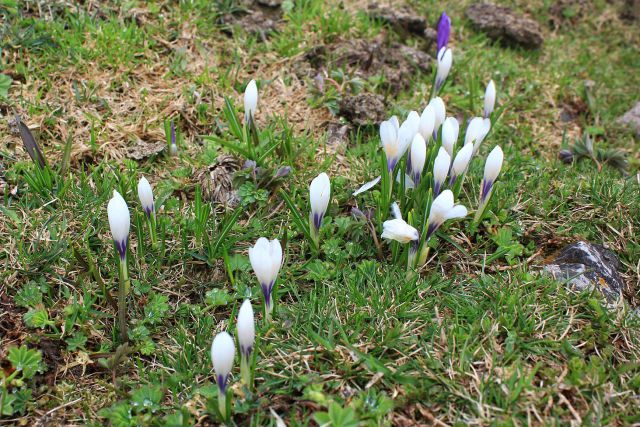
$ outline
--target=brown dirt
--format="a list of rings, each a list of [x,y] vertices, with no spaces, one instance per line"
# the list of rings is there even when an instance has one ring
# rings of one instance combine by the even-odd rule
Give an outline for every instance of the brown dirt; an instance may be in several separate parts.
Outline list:
[[[465,14],[476,28],[486,33],[488,37],[502,42],[508,45],[518,45],[525,48],[536,49],[542,45],[544,38],[539,24],[534,20],[521,15],[509,8],[485,3],[477,3],[468,7]]]

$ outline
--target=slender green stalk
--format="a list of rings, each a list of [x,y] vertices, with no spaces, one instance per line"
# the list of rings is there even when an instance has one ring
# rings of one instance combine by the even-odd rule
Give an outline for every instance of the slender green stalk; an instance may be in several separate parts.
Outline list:
[[[147,223],[149,228],[150,238],[152,245],[153,248],[156,249],[158,248],[157,232],[156,228],[157,224],[156,219],[156,214],[154,210],[147,218]]]
[[[220,414],[224,421],[228,421],[230,415],[227,410],[227,404],[226,393],[219,392],[218,395],[218,408],[220,412]]]
[[[243,354],[241,356],[241,378],[249,390],[252,390],[253,386],[251,365],[250,358]]]
[[[124,258],[120,260],[119,269],[119,279],[120,277],[118,292],[118,317],[121,341],[124,343],[128,341],[127,326],[127,312],[126,297],[129,291],[130,283],[128,272],[128,268],[126,254]]]

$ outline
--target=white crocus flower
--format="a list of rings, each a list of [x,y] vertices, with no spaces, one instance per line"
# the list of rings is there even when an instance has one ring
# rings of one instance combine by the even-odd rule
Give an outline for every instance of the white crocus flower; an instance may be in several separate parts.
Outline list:
[[[435,126],[435,122],[436,118],[435,115],[435,111],[432,105],[427,105],[423,111],[422,115],[420,117],[419,127],[418,131],[427,143],[432,136]]]
[[[411,145],[410,158],[410,164],[408,165],[410,170],[413,181],[416,186],[419,184],[424,167],[426,159],[426,144],[425,140],[419,132],[414,137]]]
[[[494,109],[496,97],[496,89],[493,80],[490,80],[486,87],[484,98],[484,118],[489,118]]]
[[[255,114],[257,107],[259,97],[256,82],[252,79],[247,85],[245,90],[244,97],[244,101],[245,123],[251,123],[255,118]]]
[[[450,189],[446,189],[438,196],[434,200],[431,206],[428,220],[427,233],[426,239],[428,240],[435,231],[447,220],[458,218],[464,218],[467,214],[467,208],[461,205],[454,205],[454,196]]]
[[[451,169],[450,180],[449,185],[452,187],[455,183],[457,178],[465,173],[467,169],[473,153],[473,144],[467,144],[460,149],[456,155],[453,161]]]
[[[216,381],[219,389],[218,400],[220,412],[225,419],[229,415],[227,412],[226,398],[227,384],[233,366],[235,354],[235,347],[233,338],[226,332],[220,332],[214,339],[211,348],[211,358],[216,376]]]
[[[273,308],[272,299],[272,291],[282,264],[282,249],[280,243],[277,239],[270,241],[263,237],[259,238],[254,247],[249,249],[249,256],[252,267],[262,289],[265,302],[265,312],[268,321]]]
[[[437,61],[436,86],[436,93],[441,89],[448,75],[452,65],[452,49],[443,46],[437,56]]]
[[[485,164],[483,181],[482,181],[480,198],[482,203],[484,203],[488,197],[499,174],[501,169],[504,157],[503,152],[500,146],[496,146],[490,153],[488,156]]]
[[[255,341],[255,325],[253,308],[249,299],[246,299],[241,306],[237,318],[237,335],[241,358],[241,376],[246,385],[251,387],[251,353],[252,353]]]
[[[382,146],[385,152],[388,170],[392,171],[400,158],[399,149],[398,133],[399,131],[399,123],[397,117],[393,116],[390,120],[384,121],[380,124],[380,135]]]
[[[396,241],[405,244],[411,242],[417,242],[419,239],[419,234],[417,230],[400,218],[397,218],[385,221],[383,224],[383,232],[381,236],[383,238]]]
[[[155,212],[154,201],[153,193],[152,188],[147,179],[143,176],[139,181],[138,186],[138,196],[142,206],[148,218]]]
[[[447,117],[442,126],[442,145],[451,158],[453,156],[453,152],[458,139],[459,131],[459,124],[457,119],[453,117]]]
[[[437,139],[437,133],[440,127],[443,123],[445,119],[446,115],[446,108],[443,100],[439,97],[434,97],[429,103],[432,107],[434,111],[435,115],[435,119],[434,128],[433,134],[434,140]]]
[[[440,192],[448,174],[451,164],[451,158],[445,148],[440,147],[437,155],[434,161],[434,168],[433,172],[434,178],[434,188],[433,192],[434,196],[438,196]]]
[[[323,172],[313,179],[309,187],[311,211],[310,216],[310,222],[316,233],[319,231],[322,221],[327,209],[330,199],[330,190],[331,192],[330,180],[327,174]]]
[[[127,246],[128,242],[128,237],[130,229],[130,218],[128,206],[122,196],[115,189],[113,192],[113,196],[108,203],[107,210],[109,223],[113,240],[118,251],[122,261],[124,261],[126,257]]]

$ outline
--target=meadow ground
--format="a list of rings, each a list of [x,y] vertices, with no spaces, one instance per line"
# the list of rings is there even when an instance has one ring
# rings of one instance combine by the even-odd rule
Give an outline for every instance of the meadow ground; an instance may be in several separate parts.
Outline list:
[[[380,142],[377,125],[345,127],[338,113],[341,100],[356,92],[382,94],[386,117],[426,106],[432,74],[415,69],[392,76],[394,67],[364,70],[338,60],[315,61],[321,51],[330,58],[336,46],[352,46],[356,51],[397,42],[433,54],[434,46],[422,37],[400,32],[368,16],[365,5],[355,1],[285,0],[280,10],[260,10],[276,29],[269,34],[255,32],[234,2],[205,0],[97,2],[0,0],[2,57],[0,65],[0,194],[0,376],[13,376],[0,405],[0,425],[215,425],[216,388],[209,351],[215,333],[233,329],[240,302],[250,296],[257,314],[256,389],[251,395],[234,380],[234,425],[277,425],[276,412],[287,425],[483,425],[564,424],[626,425],[640,422],[640,320],[629,314],[640,301],[640,207],[638,139],[615,120],[640,99],[640,23],[619,18],[624,6],[614,1],[514,2],[503,3],[539,22],[546,40],[539,51],[498,44],[471,26],[464,13],[470,2],[411,1],[432,27],[445,9],[453,21],[454,64],[443,94],[449,114],[463,118],[479,114],[486,81],[495,80],[502,114],[481,149],[482,157],[497,143],[505,151],[505,164],[484,221],[474,228],[470,217],[442,228],[421,275],[407,278],[405,267],[394,262],[387,242],[378,255],[367,224],[351,215],[351,207],[373,207],[376,189],[354,199],[351,192],[378,174]],[[562,245],[580,240],[604,244],[619,255],[625,298],[612,308],[596,293],[577,293],[537,272]],[[116,295],[118,270],[105,209],[114,189],[120,190],[133,212],[130,245],[129,348],[119,347],[115,310],[106,295]],[[242,115],[242,92],[252,77],[258,81],[260,100],[256,120],[271,150],[261,158],[262,175],[237,171],[244,160],[229,147],[234,142],[225,95],[239,119]],[[263,323],[260,290],[246,252],[259,236],[283,240],[285,259],[276,288],[277,304],[273,324]],[[323,229],[321,253],[313,256],[279,190],[286,192],[303,213],[308,211],[308,182],[324,170],[332,177],[332,199]],[[626,152],[629,164],[626,174],[603,162],[585,160],[566,165],[556,159],[561,146],[581,138],[589,131],[598,149]],[[153,183],[157,207],[159,248],[151,247],[135,187],[143,173]],[[29,158],[11,122],[17,112],[39,141],[50,168],[42,173]],[[475,162],[460,200],[471,208],[476,205],[483,162]],[[179,135],[177,157],[161,153],[168,121],[174,121]],[[293,171],[277,181],[269,178],[282,165]],[[235,209],[207,202],[210,198],[235,202]]]

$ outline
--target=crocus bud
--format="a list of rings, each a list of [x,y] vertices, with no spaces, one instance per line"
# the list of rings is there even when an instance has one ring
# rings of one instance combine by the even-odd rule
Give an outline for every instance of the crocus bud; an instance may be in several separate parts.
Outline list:
[[[265,302],[266,314],[269,316],[273,308],[271,297],[272,291],[282,264],[282,248],[277,238],[271,241],[261,236],[253,247],[249,249],[249,256],[252,267],[262,289]]]
[[[398,204],[395,202],[394,201],[391,205],[391,212],[392,216],[396,219],[402,219],[402,214]]]
[[[327,174],[323,172],[315,178],[312,181],[310,185],[310,198],[312,223],[316,231],[319,230],[330,200],[330,180]]]
[[[451,158],[444,147],[440,147],[437,155],[434,162],[434,169],[433,173],[434,177],[434,190],[433,192],[434,196],[438,196],[440,192],[448,174],[451,164]]]
[[[237,322],[237,331],[240,350],[242,356],[247,357],[251,354],[254,345],[255,337],[255,330],[254,315],[251,303],[249,299],[246,299],[243,303],[238,313]]]
[[[442,87],[448,75],[452,65],[452,50],[448,48],[444,47],[438,52],[437,59],[436,87],[436,92],[438,92]]]
[[[397,218],[392,220],[388,220],[383,223],[383,232],[381,236],[383,238],[396,241],[405,244],[410,242],[419,240],[419,234],[417,230],[400,218]]]
[[[573,162],[574,156],[572,151],[567,149],[563,149],[558,152],[558,157],[564,164],[569,164]]]
[[[130,219],[128,206],[122,196],[115,189],[113,192],[113,196],[108,203],[107,210],[109,223],[113,239],[120,256],[123,261],[126,257],[128,238],[130,227]]]
[[[452,191],[447,189],[435,198],[431,206],[428,220],[427,233],[426,239],[428,240],[433,233],[447,220],[457,218],[464,218],[467,214],[467,208],[461,205],[454,205],[454,197]]]
[[[425,164],[426,158],[426,144],[425,140],[419,132],[414,137],[411,146],[410,156],[411,160],[411,172],[414,183],[416,186],[419,184],[423,169]]]
[[[383,121],[380,125],[380,135],[381,141],[386,157],[388,170],[392,171],[400,158],[399,151],[398,135],[399,125],[397,118],[395,116],[387,121]]]
[[[433,107],[435,114],[434,135],[434,139],[436,139],[436,135],[440,127],[443,123],[445,119],[446,113],[446,107],[441,97],[435,97],[428,103]]]
[[[452,117],[448,117],[444,122],[442,126],[442,145],[451,158],[458,138],[459,132],[459,124],[456,118]]]
[[[147,179],[144,176],[140,178],[138,185],[138,193],[139,199],[144,210],[148,218],[155,211],[153,193],[152,188]]]
[[[450,182],[449,185],[453,186],[458,176],[463,175],[466,171],[472,156],[473,152],[473,144],[467,144],[460,149],[456,155],[451,168]]]
[[[493,112],[496,98],[496,89],[493,80],[491,80],[487,85],[485,92],[484,99],[484,118],[488,118],[491,114]]]
[[[291,172],[291,167],[289,166],[284,166],[279,168],[274,176],[275,179],[277,179],[285,177]]]
[[[435,121],[436,119],[435,115],[435,111],[432,105],[427,105],[420,117],[419,128],[419,132],[426,142],[431,138],[435,127]]]
[[[233,339],[227,332],[220,332],[214,339],[211,348],[211,358],[216,375],[216,380],[221,394],[225,394],[226,392],[227,381],[232,369],[235,355],[235,347]]]
[[[171,120],[170,125],[170,142],[171,140],[170,148],[170,152],[171,156],[173,156],[177,155],[177,149],[178,151],[177,142],[175,124],[173,120]]]
[[[484,170],[484,175],[481,187],[481,191],[480,198],[482,204],[484,202],[492,189],[493,185],[499,174],[501,169],[504,157],[503,152],[499,146],[496,146],[487,157]]]
[[[438,22],[437,27],[437,47],[436,51],[439,53],[442,48],[447,46],[449,40],[451,28],[451,21],[445,12],[443,12]]]
[[[247,386],[252,387],[251,363],[250,362],[255,340],[255,328],[254,315],[251,303],[249,299],[246,299],[243,303],[238,313],[237,322],[237,334],[241,357],[241,375],[242,379]]]
[[[257,108],[258,98],[258,92],[256,82],[252,79],[247,85],[245,90],[244,99],[245,123],[249,124],[248,123],[255,118],[255,113]]]

